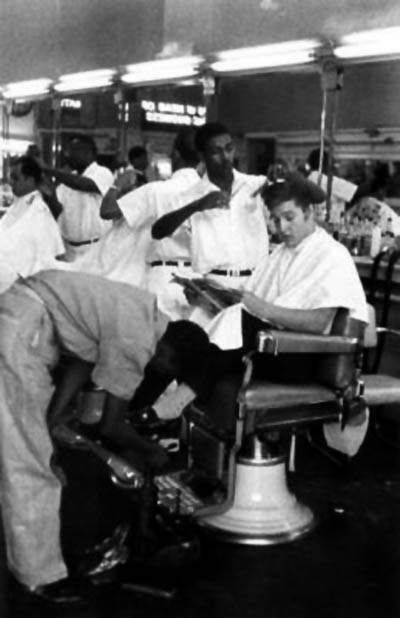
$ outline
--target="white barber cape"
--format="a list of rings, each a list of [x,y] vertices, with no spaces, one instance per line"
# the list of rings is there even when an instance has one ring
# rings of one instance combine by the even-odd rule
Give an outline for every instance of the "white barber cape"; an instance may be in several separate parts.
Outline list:
[[[58,226],[46,204],[38,191],[33,191],[27,195],[17,198],[0,220],[0,293],[5,291],[19,276],[27,277],[43,269],[50,268],[57,263],[55,258],[63,254],[65,250]]]
[[[297,247],[289,248],[282,244],[278,245],[272,253],[260,263],[247,283],[246,289],[264,300],[286,308],[309,309],[339,307],[348,308],[352,317],[367,323],[368,317],[365,295],[354,263],[347,249],[335,240],[322,228],[317,226],[314,232],[302,241]],[[242,304],[228,308],[217,315],[207,329],[214,343],[225,349],[241,347],[242,343],[240,319]]]
[[[63,207],[58,222],[64,241],[83,242],[91,241],[99,238],[110,229],[112,224],[100,217],[100,208],[102,199],[113,183],[113,175],[109,169],[92,162],[82,173],[83,177],[91,179],[98,186],[99,193],[79,191],[60,183],[56,190],[57,198]],[[90,244],[75,247],[66,243],[66,247],[68,251],[68,259],[72,260],[90,249]]]
[[[247,289],[266,301],[286,308],[309,309],[340,307],[348,308],[352,317],[368,324],[368,316],[366,298],[354,263],[347,249],[328,235],[324,229],[317,227],[313,233],[306,238],[295,248],[286,247],[282,242],[267,259],[260,263],[247,285]],[[224,349],[234,348],[242,346],[241,320],[242,304],[237,304],[219,313],[207,329],[212,341]],[[325,438],[330,446],[351,456],[357,452],[366,434],[368,423],[368,417],[357,427],[347,427],[342,431],[338,422],[324,425]]]

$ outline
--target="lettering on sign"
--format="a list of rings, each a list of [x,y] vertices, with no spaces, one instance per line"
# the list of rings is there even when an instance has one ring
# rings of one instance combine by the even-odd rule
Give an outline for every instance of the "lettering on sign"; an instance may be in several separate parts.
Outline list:
[[[141,106],[145,113],[145,121],[154,123],[191,126],[200,126],[204,124],[206,120],[206,110],[205,106],[199,106],[188,104],[184,104],[168,102],[159,102],[148,100],[141,100]]]

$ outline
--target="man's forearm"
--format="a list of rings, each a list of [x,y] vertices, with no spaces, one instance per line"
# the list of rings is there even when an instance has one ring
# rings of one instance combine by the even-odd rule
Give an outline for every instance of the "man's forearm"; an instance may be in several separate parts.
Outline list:
[[[119,190],[115,187],[111,187],[107,192],[102,201],[100,209],[100,215],[102,219],[109,220],[117,219],[122,218],[123,214],[117,203],[117,199],[119,196]]]
[[[184,222],[194,214],[199,211],[200,200],[197,200],[175,211],[168,213],[156,221],[151,230],[153,239],[159,240],[172,235]]]
[[[100,192],[95,182],[91,179],[77,174],[73,174],[56,168],[52,168],[44,168],[44,172],[49,174],[55,178],[58,181],[72,189],[84,192],[95,193],[100,193]]]
[[[69,406],[82,387],[88,382],[94,365],[80,359],[69,359],[65,361],[65,367],[62,371],[61,377],[49,406],[48,413],[48,424],[50,428],[61,422],[65,418]]]
[[[330,323],[336,311],[336,308],[304,309],[295,309],[287,308],[264,301],[252,294],[245,293],[243,297],[243,303],[246,309],[251,313],[262,320],[268,321],[277,326],[289,330],[319,334],[324,333],[327,327]]]

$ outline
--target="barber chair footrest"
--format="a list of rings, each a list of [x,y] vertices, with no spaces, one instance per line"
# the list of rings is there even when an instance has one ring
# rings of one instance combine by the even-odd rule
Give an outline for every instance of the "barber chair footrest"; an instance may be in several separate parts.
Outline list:
[[[214,533],[223,541],[252,545],[268,545],[288,542],[298,538],[309,532],[315,525],[314,515],[310,509],[298,502],[296,498],[289,490],[286,483],[286,467],[282,457],[267,461],[264,465],[238,462],[236,468],[235,488],[233,500],[208,511],[204,509],[197,518],[199,525],[205,529]]]

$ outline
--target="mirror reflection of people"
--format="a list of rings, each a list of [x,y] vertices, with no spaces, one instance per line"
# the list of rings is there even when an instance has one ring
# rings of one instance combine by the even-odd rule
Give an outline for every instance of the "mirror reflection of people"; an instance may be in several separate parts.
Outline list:
[[[336,225],[340,224],[341,215],[345,213],[346,206],[353,198],[357,190],[357,185],[334,174],[332,180],[332,189],[330,206],[329,222]],[[319,175],[318,171],[319,167],[320,149],[315,149],[310,152],[308,159],[308,163],[311,171],[308,177],[314,183],[319,184]],[[320,185],[326,194],[328,183],[328,155],[324,151],[322,163],[322,172],[320,180]],[[321,209],[318,215],[322,223],[323,213]]]

